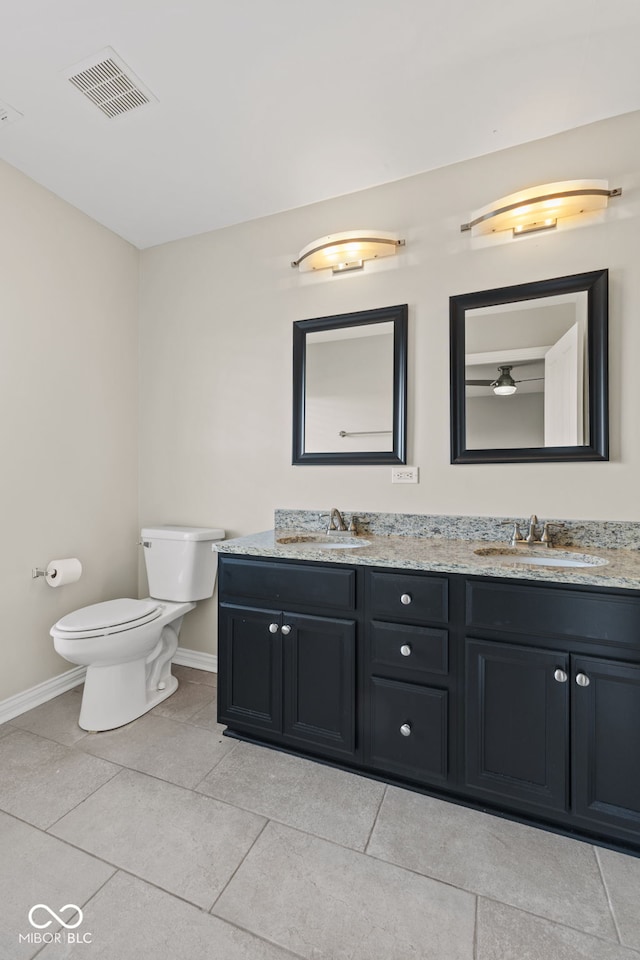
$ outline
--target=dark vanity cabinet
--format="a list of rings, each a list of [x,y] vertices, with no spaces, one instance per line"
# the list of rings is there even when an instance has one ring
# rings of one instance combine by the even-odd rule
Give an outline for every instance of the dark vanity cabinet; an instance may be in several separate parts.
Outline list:
[[[219,719],[229,733],[330,761],[402,785],[640,853],[640,592],[527,581],[222,555],[220,561],[219,653]]]
[[[219,652],[219,720],[235,730],[257,738],[266,736],[292,748],[319,750],[328,756],[351,758],[355,750],[356,658],[355,585],[356,575],[353,570],[220,558]]]
[[[447,576],[429,576],[400,572],[387,573],[367,571],[367,606],[369,615],[365,626],[364,689],[365,718],[363,744],[365,762],[374,769],[388,772],[423,784],[446,785],[453,777],[455,740],[453,732],[455,718],[449,648],[449,585]]]
[[[465,787],[476,797],[534,816],[539,815],[568,827],[640,845],[640,597],[631,591],[607,591],[542,584],[535,585],[468,578],[466,582],[465,667]]]

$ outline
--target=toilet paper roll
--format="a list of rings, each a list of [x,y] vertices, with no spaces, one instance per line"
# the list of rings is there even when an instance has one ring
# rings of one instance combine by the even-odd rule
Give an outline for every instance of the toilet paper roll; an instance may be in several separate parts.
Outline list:
[[[47,566],[45,579],[49,586],[56,587],[76,582],[80,578],[82,571],[82,565],[78,558],[65,558],[51,561]]]

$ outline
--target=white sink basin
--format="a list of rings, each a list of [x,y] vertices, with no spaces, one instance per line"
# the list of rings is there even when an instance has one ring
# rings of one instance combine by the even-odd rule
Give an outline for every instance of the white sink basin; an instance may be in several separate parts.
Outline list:
[[[277,538],[276,542],[284,546],[303,549],[308,548],[333,550],[352,549],[363,547],[369,545],[370,541],[357,536],[332,537],[328,535],[320,534],[291,534]]]
[[[478,557],[495,559],[496,561],[527,565],[532,565],[546,567],[572,567],[587,568],[607,565],[609,561],[597,556],[560,550],[552,548],[548,550],[543,554],[527,552],[522,551],[527,548],[489,547],[476,549],[474,552]]]

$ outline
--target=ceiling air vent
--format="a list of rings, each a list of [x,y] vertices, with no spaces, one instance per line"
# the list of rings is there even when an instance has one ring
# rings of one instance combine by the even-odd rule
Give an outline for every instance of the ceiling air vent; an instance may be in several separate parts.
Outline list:
[[[112,118],[157,101],[156,97],[144,86],[127,66],[115,53],[111,48],[105,48],[103,51],[66,71],[65,76],[89,101],[100,109],[107,117]]]
[[[23,115],[13,108],[4,102],[0,101],[0,128],[18,120],[22,118]]]

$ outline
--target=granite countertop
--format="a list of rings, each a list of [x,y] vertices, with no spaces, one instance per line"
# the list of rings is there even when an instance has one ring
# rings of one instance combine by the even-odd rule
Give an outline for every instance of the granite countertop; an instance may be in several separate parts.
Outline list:
[[[640,549],[614,549],[595,546],[548,548],[541,545],[510,548],[508,542],[368,534],[358,538],[368,544],[356,548],[328,549],[303,539],[311,534],[309,530],[277,529],[220,542],[217,546],[218,552],[226,554],[276,558],[297,561],[314,561],[323,563],[374,566],[435,572],[467,574],[511,579],[640,590]],[[585,555],[606,560],[606,565],[585,567],[539,566],[524,562],[527,554],[553,559],[569,555],[577,558]],[[510,551],[506,556],[496,555],[496,551]],[[286,537],[290,542],[281,544],[276,541]],[[484,555],[476,555],[478,549]]]

